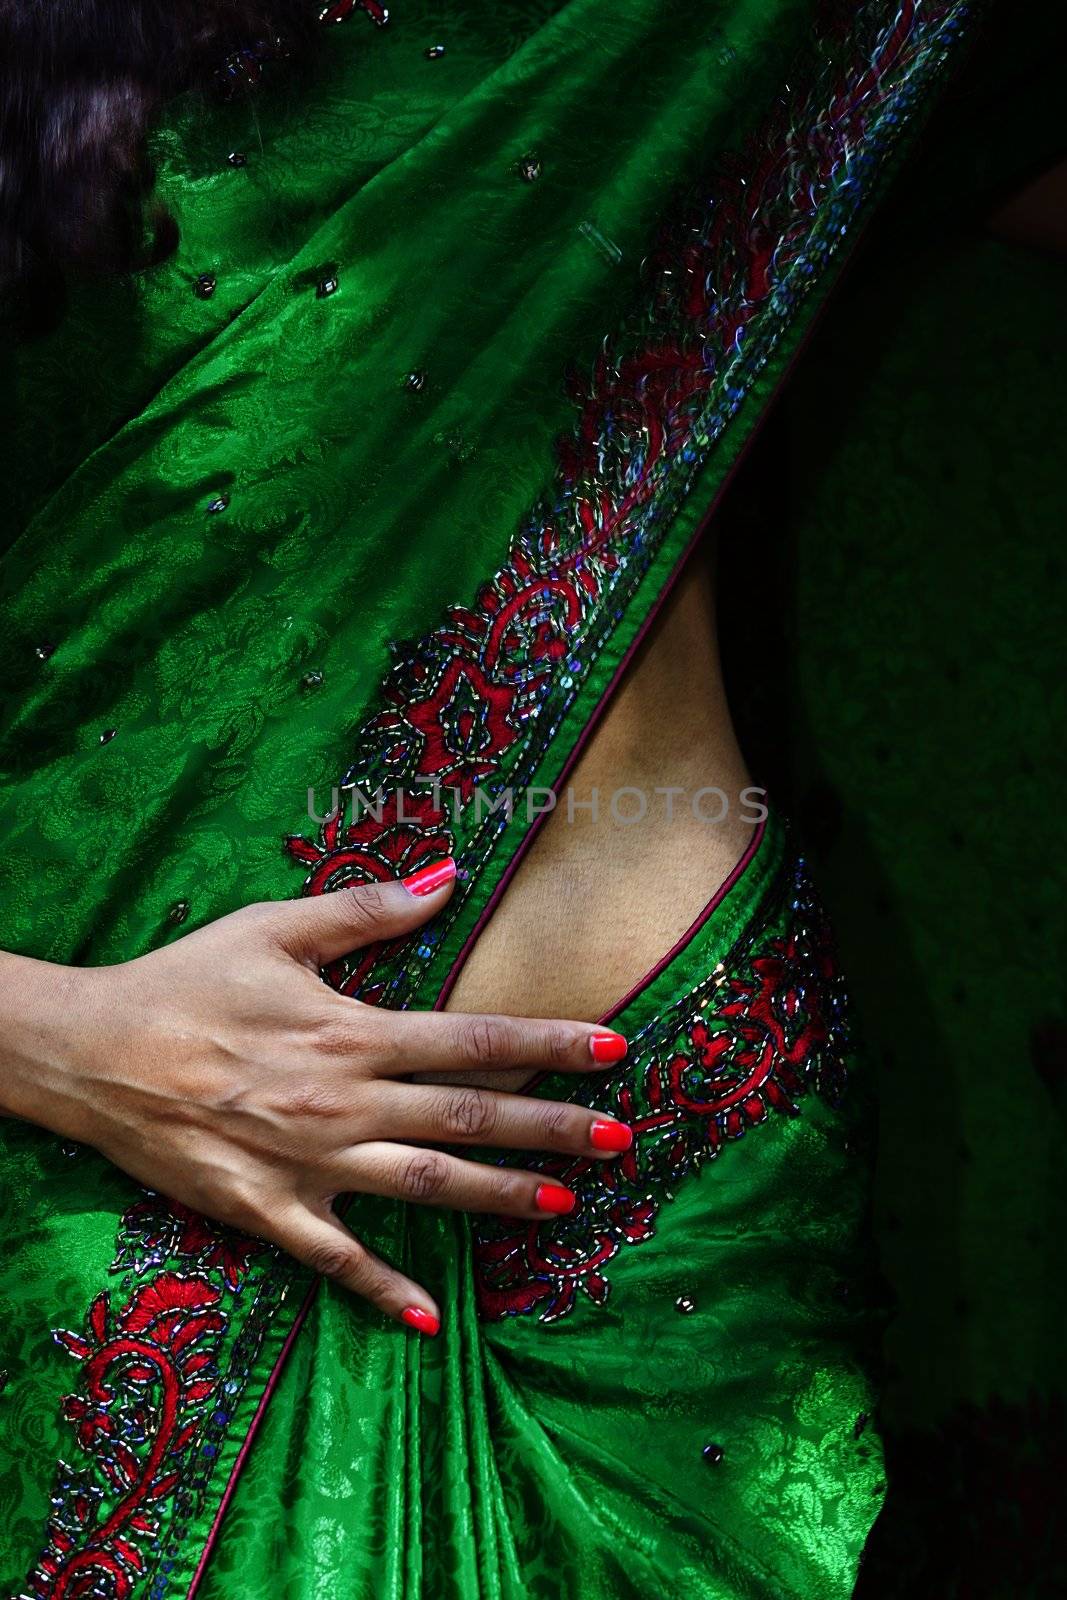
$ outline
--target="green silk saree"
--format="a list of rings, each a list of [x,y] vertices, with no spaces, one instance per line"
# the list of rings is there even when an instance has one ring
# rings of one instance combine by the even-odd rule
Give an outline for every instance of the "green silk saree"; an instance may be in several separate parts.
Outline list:
[[[378,28],[374,6],[334,5],[315,78],[306,84],[267,48],[220,65],[229,102],[186,98],[155,137],[161,193],[183,228],[179,255],[143,278],[80,288],[60,329],[15,357],[18,416],[3,449],[15,503],[5,557],[4,945],[29,955],[78,964],[125,960],[244,903],[404,873],[452,849],[462,877],[448,910],[417,937],[326,974],[343,991],[389,1006],[434,1006],[505,888],[538,813],[516,799],[559,784],[769,405],[895,162],[946,72],[970,6],[741,0],[704,7],[588,0],[444,11],[415,0]],[[582,1173],[576,1214],[535,1231],[360,1198],[348,1215],[370,1245],[424,1275],[447,1310],[440,1340],[421,1342],[267,1250],[146,1193],[96,1156],[19,1125],[1,1130],[0,1580],[29,1596],[576,1596],[847,1596],[884,1486],[867,1418],[862,1072],[844,1084],[844,1003],[817,898],[776,814],[672,959],[613,1013],[634,1044],[611,1093],[642,1129],[629,1168]],[[537,1091],[605,1099],[605,1086],[544,1081]],[[347,804],[381,791],[378,815]]]

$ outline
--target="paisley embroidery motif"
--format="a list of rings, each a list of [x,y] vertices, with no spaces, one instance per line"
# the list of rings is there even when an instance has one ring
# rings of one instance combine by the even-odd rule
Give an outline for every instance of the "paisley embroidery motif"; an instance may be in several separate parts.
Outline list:
[[[458,845],[432,785],[451,786],[461,801],[461,864],[473,884],[508,818],[470,805],[476,784],[535,784],[552,741],[647,571],[676,509],[854,223],[919,94],[938,71],[971,7],[951,0],[869,0],[828,45],[826,66],[810,93],[787,101],[750,153],[705,187],[706,199],[665,233],[651,257],[642,317],[605,347],[587,383],[574,386],[578,423],[562,450],[556,494],[532,512],[501,566],[469,605],[454,606],[429,636],[398,653],[343,784],[393,793],[392,810],[345,824],[339,809],[314,840],[288,839],[288,851],[309,869],[305,894],[399,874]],[[170,1572],[213,1489],[212,1467],[290,1277],[266,1251],[163,1201],[139,1202],[124,1216],[113,1272],[123,1274],[123,1300],[104,1290],[88,1308],[84,1329],[55,1335],[80,1364],[81,1384],[63,1408],[87,1463],[58,1469],[46,1547],[27,1582],[25,1600],[97,1595],[126,1600],[136,1592],[168,1593]],[[482,1310],[492,1318],[535,1309],[546,1322],[568,1311],[580,1290],[596,1300],[608,1294],[605,1268],[623,1245],[649,1238],[669,1185],[810,1087],[832,1091],[840,1072],[836,981],[820,965],[818,938],[801,919],[793,937],[767,932],[767,944],[735,952],[722,975],[688,997],[689,1010],[660,1020],[674,1032],[638,1041],[642,1073],[619,1084],[618,1114],[639,1123],[639,1142],[610,1185],[603,1170],[565,1173],[582,1202],[555,1232],[517,1233],[487,1220],[478,1236]],[[403,1005],[466,896],[462,880],[437,928],[332,969],[326,976],[346,992]],[[270,45],[231,57],[219,78],[238,91],[258,79]],[[386,20],[378,0],[344,0],[323,10],[325,24],[362,12]]]
[[[460,883],[428,939],[369,952],[327,976],[345,991],[400,1007],[412,1000],[437,945],[454,923],[510,817],[508,810],[470,804],[477,785],[493,796],[538,785],[553,740],[662,543],[663,535],[709,454],[791,326],[799,307],[842,246],[925,81],[938,70],[971,7],[962,3],[873,0],[837,20],[821,74],[808,93],[785,98],[748,152],[708,182],[689,214],[676,218],[650,254],[643,317],[605,346],[588,381],[571,385],[579,413],[573,435],[560,445],[560,467],[554,495],[535,507],[501,567],[468,606],[453,606],[436,629],[398,653],[338,791],[415,796],[449,789],[456,827],[426,811],[425,830],[461,863]],[[296,837],[285,841],[295,859],[314,865],[303,892],[314,894],[361,875],[351,855],[350,832],[333,818],[316,843]],[[371,833],[361,840],[377,864],[384,856]]]
[[[797,1115],[800,1099],[812,1089],[836,1105],[844,1087],[847,1038],[845,998],[827,920],[802,865],[784,867],[765,907],[721,966],[632,1042],[631,1058],[606,1099],[604,1084],[558,1080],[553,1097],[604,1108],[630,1124],[636,1137],[629,1151],[611,1163],[552,1155],[532,1164],[534,1169],[576,1191],[576,1208],[557,1223],[518,1223],[508,1217],[479,1220],[475,1232],[475,1269],[480,1312],[487,1321],[535,1311],[547,1323],[573,1310],[579,1291],[600,1305],[610,1293],[605,1269],[624,1245],[640,1244],[653,1236],[658,1210],[682,1179],[719,1155],[726,1144],[767,1120],[771,1113]]]
[[[243,1299],[254,1258],[274,1254],[265,1244],[213,1226],[190,1209],[149,1194],[123,1214],[112,1273],[123,1273],[124,1299],[105,1289],[90,1303],[82,1330],[55,1330],[53,1337],[81,1366],[78,1387],[63,1400],[62,1411],[86,1460],[78,1466],[59,1463],[45,1548],[28,1579],[23,1600],[49,1600],[93,1594],[128,1600],[183,1527],[204,1471],[215,1457],[235,1401],[243,1389],[259,1337],[280,1297],[275,1293]]]

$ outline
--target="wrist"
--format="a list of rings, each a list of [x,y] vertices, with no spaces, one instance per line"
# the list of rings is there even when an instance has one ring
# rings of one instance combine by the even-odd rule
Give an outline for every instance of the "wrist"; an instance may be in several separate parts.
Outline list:
[[[89,992],[95,971],[0,952],[0,1114],[31,1122],[59,1135],[81,1141],[87,1137],[85,1107],[76,1087],[83,1050],[84,1021],[90,1008]]]

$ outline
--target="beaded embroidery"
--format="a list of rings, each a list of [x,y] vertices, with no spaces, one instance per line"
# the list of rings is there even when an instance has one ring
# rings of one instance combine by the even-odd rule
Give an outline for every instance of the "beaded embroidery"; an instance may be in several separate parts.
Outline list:
[[[782,100],[745,162],[737,160],[663,236],[649,258],[648,319],[606,344],[588,382],[572,389],[580,411],[573,435],[563,443],[555,496],[535,507],[500,568],[469,604],[452,606],[439,626],[413,645],[400,646],[337,794],[388,795],[409,816],[423,810],[425,832],[460,861],[460,880],[448,905],[420,939],[369,952],[328,974],[344,991],[399,1007],[411,1002],[440,941],[448,934],[509,819],[509,811],[470,805],[476,786],[491,797],[537,785],[550,746],[661,544],[664,533],[711,451],[791,325],[802,302],[853,228],[876,176],[925,83],[939,68],[971,7],[963,3],[868,0],[829,48],[852,53],[845,69],[830,58],[810,93]],[[285,842],[294,859],[312,865],[305,894],[392,875],[387,858],[396,816],[382,822],[382,847],[361,820],[362,865],[355,860],[343,802],[316,842],[295,836]],[[440,790],[450,789],[457,827],[446,829]]]
[[[149,1194],[128,1209],[121,1221],[112,1274],[121,1274],[121,1296],[104,1289],[90,1304],[82,1331],[59,1329],[52,1335],[81,1365],[79,1385],[61,1404],[85,1460],[77,1465],[59,1462],[45,1547],[19,1600],[48,1600],[94,1594],[129,1600],[151,1569],[165,1573],[173,1564],[189,1521],[202,1508],[215,1460],[266,1330],[288,1291],[267,1269],[277,1254],[270,1247],[215,1226],[182,1205]]]
[[[501,566],[468,606],[456,605],[420,643],[399,651],[341,786],[393,792],[392,809],[346,825],[339,810],[313,839],[289,838],[288,851],[309,868],[304,893],[395,876],[450,850],[467,870],[436,929],[337,965],[326,976],[344,991],[402,1006],[411,997],[508,819],[469,805],[476,785],[528,786],[652,561],[674,513],[806,298],[855,225],[872,184],[927,82],[935,77],[971,8],[964,0],[868,0],[834,42],[821,79],[806,97],[784,100],[743,163],[735,163],[663,237],[649,260],[648,319],[606,344],[587,383],[573,386],[579,420],[562,449],[556,495],[533,510]],[[213,1470],[268,1328],[288,1291],[293,1271],[265,1247],[212,1227],[181,1207],[150,1199],[124,1215],[112,1272],[124,1274],[120,1306],[106,1290],[88,1307],[84,1332],[59,1330],[55,1337],[81,1364],[82,1385],[63,1405],[88,1462],[58,1468],[46,1545],[19,1600],[169,1593],[188,1529],[218,1493]],[[603,1269],[623,1245],[650,1238],[662,1192],[772,1110],[789,1110],[805,1088],[832,1086],[840,1069],[836,979],[812,961],[823,947],[807,922],[793,936],[732,954],[720,1004],[707,1019],[699,990],[659,1022],[675,1032],[637,1041],[643,1075],[619,1083],[618,1114],[638,1123],[639,1139],[612,1181],[566,1170],[582,1201],[552,1236],[485,1222],[479,1230],[478,1265],[483,1313],[491,1317],[536,1310],[545,1322],[566,1313],[580,1291],[602,1301],[609,1289]],[[218,76],[230,93],[251,86],[284,43],[272,41],[230,57]],[[359,11],[386,22],[378,0],[345,0],[323,7],[321,22],[342,22]],[[461,801],[461,849],[430,786],[449,786]]]
[[[614,1080],[559,1078],[553,1082],[553,1098],[607,1110],[633,1127],[631,1149],[612,1162],[556,1155],[521,1164],[575,1191],[575,1209],[552,1224],[503,1218],[480,1218],[475,1226],[475,1274],[480,1313],[487,1321],[535,1311],[545,1323],[571,1312],[579,1291],[600,1305],[608,1298],[606,1268],[622,1247],[651,1239],[659,1207],[682,1179],[719,1155],[724,1146],[777,1113],[798,1114],[798,1100],[812,1089],[836,1106],[844,1086],[847,1044],[846,1005],[827,919],[801,860],[781,869],[764,902],[723,964],[633,1038],[624,1071]]]

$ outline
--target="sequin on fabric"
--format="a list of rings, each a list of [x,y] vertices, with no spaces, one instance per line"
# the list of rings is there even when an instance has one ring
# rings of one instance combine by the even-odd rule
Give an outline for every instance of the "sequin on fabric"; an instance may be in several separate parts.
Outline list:
[[[634,1144],[615,1162],[551,1155],[521,1164],[572,1189],[578,1197],[573,1210],[555,1223],[517,1223],[510,1218],[480,1219],[474,1235],[480,1313],[488,1319],[533,1312],[548,1323],[573,1310],[579,1292],[601,1305],[611,1288],[606,1269],[623,1247],[648,1241],[654,1234],[657,1213],[679,1182],[774,1114],[795,1115],[809,1090],[837,1106],[845,1084],[847,1041],[845,999],[827,919],[801,860],[782,865],[759,911],[727,957],[708,976],[633,1039],[625,1068],[614,1080],[555,1079],[552,1098],[608,1110],[633,1129]]]
[[[408,1003],[509,821],[505,793],[538,784],[547,751],[654,558],[673,514],[807,297],[854,228],[873,183],[929,79],[938,71],[970,8],[960,3],[888,6],[879,0],[861,7],[845,40],[830,40],[822,73],[804,92],[785,97],[745,157],[709,179],[691,210],[673,220],[651,253],[643,320],[606,343],[593,373],[573,390],[580,413],[573,434],[562,443],[556,493],[532,511],[502,566],[468,603],[450,606],[442,623],[413,645],[398,646],[376,710],[357,733],[355,755],[337,790],[353,803],[341,802],[316,839],[290,837],[287,850],[311,869],[303,889],[310,894],[395,875],[399,845],[406,868],[424,840],[457,857],[462,870],[455,894],[426,937],[342,963],[327,975],[343,992],[396,1007]],[[381,820],[355,800],[391,796]]]
[[[118,1277],[117,1290],[103,1290],[88,1307],[83,1328],[55,1330],[54,1338],[80,1365],[78,1386],[63,1400],[63,1416],[72,1426],[78,1457],[59,1463],[45,1547],[27,1581],[26,1600],[98,1594],[121,1600],[140,1592],[146,1571],[166,1561],[181,1546],[188,1522],[200,1512],[215,1458],[271,1318],[286,1297],[287,1286],[262,1269],[275,1252],[262,1243],[216,1227],[183,1206],[149,1194],[124,1213],[111,1272]]]
[[[745,158],[703,185],[703,201],[668,227],[652,252],[640,319],[607,341],[594,370],[573,390],[578,412],[553,495],[529,514],[501,567],[418,643],[400,648],[373,713],[358,733],[344,785],[395,797],[378,814],[347,822],[339,810],[313,839],[290,838],[289,852],[307,868],[306,893],[406,874],[433,855],[458,854],[461,880],[438,929],[336,966],[328,975],[339,989],[400,1006],[409,999],[500,839],[506,812],[477,813],[476,788],[537,783],[545,754],[647,572],[673,515],[821,275],[842,247],[916,103],[938,71],[970,8],[964,3],[872,3],[859,8],[847,37],[828,41],[823,70],[802,95],[787,96]],[[34,1600],[98,1593],[118,1599],[169,1592],[168,1566],[214,1506],[213,1464],[293,1270],[287,1262],[174,1206],[154,1201],[126,1212],[112,1269],[118,1285],[93,1296],[80,1326],[55,1333],[78,1366],[80,1380],[63,1406],[80,1457],[58,1466],[49,1524],[25,1591]],[[625,1244],[647,1240],[670,1189],[747,1129],[834,1081],[835,1015],[821,1006],[831,977],[809,966],[819,945],[810,923],[799,923],[794,938],[732,953],[723,984],[692,996],[636,1045],[641,1074],[619,1078],[618,1112],[639,1126],[635,1151],[610,1182],[600,1172],[567,1174],[581,1202],[541,1259],[527,1240],[489,1222],[481,1230],[478,1259],[485,1316],[534,1311],[546,1321],[607,1292],[606,1266]],[[234,56],[221,75],[236,90],[259,78],[263,52]],[[352,2],[325,8],[324,23],[342,22],[359,10],[384,23],[383,7]],[[446,788],[460,806],[455,827],[440,797]]]

